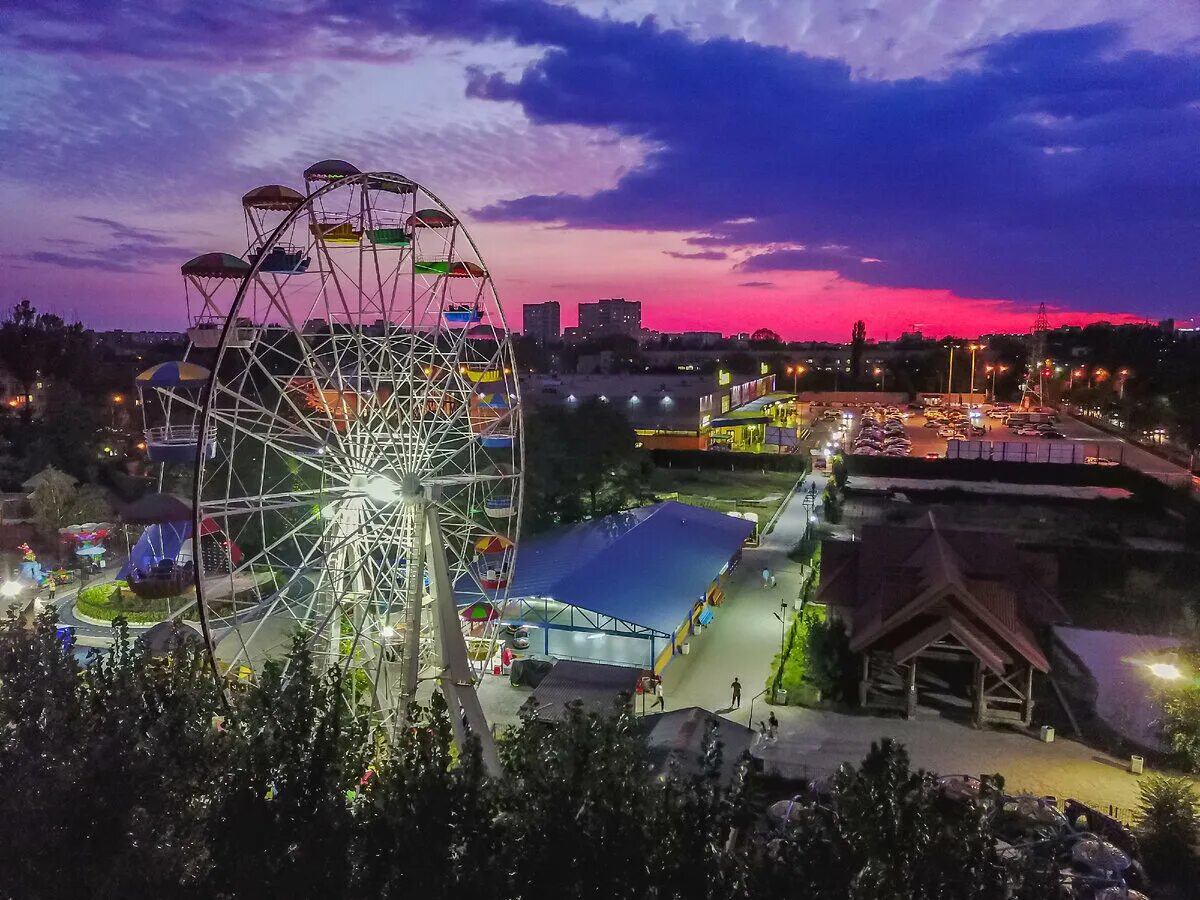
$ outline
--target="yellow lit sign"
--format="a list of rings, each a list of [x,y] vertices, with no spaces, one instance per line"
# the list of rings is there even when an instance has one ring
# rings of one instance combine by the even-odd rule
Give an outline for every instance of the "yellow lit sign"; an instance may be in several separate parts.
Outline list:
[[[760,362],[760,375],[767,375],[769,371],[769,365],[765,362]]]
[[[721,386],[728,386],[731,382],[731,372],[723,370],[718,370],[718,384]]]

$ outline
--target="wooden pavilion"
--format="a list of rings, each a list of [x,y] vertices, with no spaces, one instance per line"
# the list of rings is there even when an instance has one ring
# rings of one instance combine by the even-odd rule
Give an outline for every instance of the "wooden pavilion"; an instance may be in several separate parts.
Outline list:
[[[822,582],[816,599],[846,623],[852,650],[861,656],[860,706],[898,710],[912,716],[917,707],[920,669],[952,668],[969,674],[970,684],[963,686],[975,723],[1000,722],[1031,724],[1034,672],[1048,673],[1050,666],[1038,636],[1048,625],[1067,618],[1050,591],[1056,575],[1053,557],[1019,550],[1011,536],[1001,533],[944,529],[931,514],[921,525],[867,525],[860,541],[824,541],[822,551]]]

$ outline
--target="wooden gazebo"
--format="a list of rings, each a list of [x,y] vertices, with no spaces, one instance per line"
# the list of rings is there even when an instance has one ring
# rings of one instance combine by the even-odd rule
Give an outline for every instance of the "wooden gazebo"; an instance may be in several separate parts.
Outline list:
[[[1047,587],[1054,581],[1053,560],[1039,554],[1020,552],[1011,537],[1000,533],[942,529],[932,514],[919,526],[874,525],[865,527],[862,541],[823,543],[821,588],[816,599],[847,624],[851,649],[861,656],[860,704],[865,707],[896,709],[913,715],[917,704],[919,667],[938,661],[970,664],[973,680],[968,690],[974,722],[1031,723],[1034,672],[1048,673],[1050,665],[1037,637],[1047,624],[1067,618]]]

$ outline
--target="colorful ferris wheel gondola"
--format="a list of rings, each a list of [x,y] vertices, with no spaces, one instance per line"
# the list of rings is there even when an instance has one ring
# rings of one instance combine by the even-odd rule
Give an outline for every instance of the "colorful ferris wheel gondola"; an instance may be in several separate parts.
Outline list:
[[[446,324],[453,328],[466,327],[481,322],[484,315],[483,311],[475,304],[451,304],[444,309],[442,316]]]
[[[140,373],[135,380],[142,412],[148,460],[161,463],[192,463],[201,455],[211,458],[215,452],[214,433],[212,429],[204,436],[200,423],[204,389],[209,382],[210,372],[205,367],[185,361],[173,361],[159,364]]]
[[[252,266],[257,262],[259,273],[286,276],[306,273],[312,259],[302,249],[288,243],[274,242],[268,250],[264,243],[277,225],[289,214],[304,205],[304,196],[297,191],[284,185],[266,185],[254,189],[243,195],[242,204],[251,235],[252,246],[246,257]]]
[[[251,265],[236,255],[218,252],[209,252],[193,258],[180,267],[185,281],[185,300],[190,324],[187,330],[188,339],[194,347],[212,349],[219,345],[228,310],[232,304],[242,281],[251,272]],[[254,327],[239,326],[234,328],[233,340],[235,346],[244,347],[252,343],[257,334]],[[199,310],[193,315],[192,290],[199,294],[201,301]]]

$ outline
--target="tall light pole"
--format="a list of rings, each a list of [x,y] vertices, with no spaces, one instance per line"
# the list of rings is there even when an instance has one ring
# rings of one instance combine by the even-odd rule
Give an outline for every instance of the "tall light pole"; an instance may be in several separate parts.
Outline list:
[[[880,388],[881,392],[886,390],[885,384],[886,380],[886,369],[877,366],[872,370],[874,376],[880,380]]]
[[[971,366],[970,389],[970,394],[973,395],[975,391],[975,385],[974,383],[976,367],[976,354],[978,350],[983,349],[983,345],[976,343],[972,343],[968,346],[971,352]]]
[[[798,364],[793,366],[787,366],[785,372],[793,376],[793,393],[798,395],[798,390],[797,385],[798,377],[806,371],[805,366]]]
[[[1126,380],[1130,373],[1130,370],[1126,368],[1121,368],[1118,373],[1119,377],[1118,387],[1119,399],[1123,401]]]
[[[949,347],[949,366],[947,386],[947,396],[952,392],[952,383],[954,360],[954,355],[955,345],[951,344]]]
[[[1068,390],[1073,390],[1073,382],[1076,377],[1081,377],[1085,374],[1085,370],[1082,366],[1071,370],[1068,380]]]

